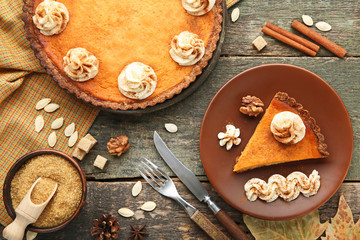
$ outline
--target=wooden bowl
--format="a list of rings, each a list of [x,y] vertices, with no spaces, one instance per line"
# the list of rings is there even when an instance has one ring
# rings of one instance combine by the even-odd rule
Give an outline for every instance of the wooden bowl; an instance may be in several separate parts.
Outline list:
[[[62,223],[58,225],[52,227],[46,228],[41,228],[30,225],[27,228],[27,230],[42,233],[54,232],[66,226],[70,222],[78,216],[81,209],[85,202],[87,185],[85,174],[80,166],[77,161],[68,155],[62,152],[56,150],[48,149],[38,150],[26,154],[17,160],[12,166],[8,172],[6,176],[3,188],[3,198],[6,210],[12,219],[15,219],[16,215],[15,211],[12,205],[11,194],[10,196],[11,184],[12,180],[15,174],[20,168],[25,163],[32,158],[39,155],[48,154],[52,154],[60,156],[69,161],[78,171],[80,175],[82,183],[82,195],[81,200],[77,209],[71,217]]]

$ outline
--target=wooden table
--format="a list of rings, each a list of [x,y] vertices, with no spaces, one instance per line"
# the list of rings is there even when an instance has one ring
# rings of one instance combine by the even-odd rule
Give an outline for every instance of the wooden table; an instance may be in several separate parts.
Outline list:
[[[101,111],[89,132],[97,139],[98,143],[81,163],[88,177],[88,193],[86,203],[79,217],[65,228],[53,234],[39,235],[37,239],[92,239],[89,229],[92,225],[92,220],[103,214],[113,214],[119,218],[122,231],[118,239],[127,239],[129,235],[129,224],[146,224],[149,235],[146,239],[209,239],[188,217],[184,211],[174,202],[161,196],[147,184],[143,184],[144,191],[136,198],[131,197],[131,188],[136,181],[141,179],[135,169],[139,158],[144,157],[152,160],[169,174],[174,176],[155,150],[152,139],[153,131],[157,131],[171,147],[175,155],[199,177],[217,203],[251,236],[242,219],[242,214],[223,201],[207,181],[201,162],[199,152],[199,135],[202,118],[210,101],[219,88],[236,74],[255,66],[270,63],[288,63],[308,69],[327,81],[337,92],[346,106],[352,121],[354,136],[354,151],[351,165],[345,181],[339,190],[320,210],[321,220],[326,221],[335,215],[340,192],[344,194],[353,212],[355,221],[360,217],[360,77],[360,0],[341,0],[320,1],[316,0],[266,1],[244,0],[234,6],[240,8],[240,17],[236,23],[227,22],[226,36],[221,56],[215,69],[207,80],[198,90],[185,100],[161,111],[142,115],[118,115]],[[315,21],[325,21],[331,24],[333,29],[324,35],[346,49],[348,53],[344,59],[337,58],[322,47],[317,57],[310,57],[295,49],[291,48],[272,38],[265,36],[268,46],[259,53],[250,44],[258,35],[262,35],[261,29],[267,21],[293,32],[290,25],[294,18],[301,21],[302,14],[311,15]],[[130,138],[131,148],[120,157],[111,156],[107,151],[106,144],[110,138],[125,134]],[[122,207],[128,207],[134,210],[144,202],[150,200],[155,201],[158,207],[152,212],[137,212],[135,217],[125,219],[118,215],[117,210]],[[180,194],[218,225],[212,214],[203,203],[198,202],[194,196],[185,188],[183,184],[175,179]],[[98,153],[110,160],[103,171],[93,167],[93,162]],[[180,128],[176,134],[167,133],[163,124],[168,122],[174,123]]]

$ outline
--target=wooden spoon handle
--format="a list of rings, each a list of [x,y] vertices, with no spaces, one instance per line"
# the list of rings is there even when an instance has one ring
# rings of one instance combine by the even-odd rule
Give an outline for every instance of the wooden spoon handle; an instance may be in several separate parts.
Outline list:
[[[3,237],[9,240],[22,240],[23,238],[26,227],[31,223],[33,223],[33,221],[21,215],[17,214],[17,215],[14,221],[6,227],[3,231]]]
[[[229,240],[229,238],[222,232],[205,216],[198,210],[196,210],[196,211],[191,217],[192,220],[203,230],[208,234],[208,236],[215,240]]]
[[[249,240],[248,236],[244,233],[236,223],[231,219],[227,213],[222,210],[219,210],[215,215],[215,216],[220,223],[229,233],[235,240]]]

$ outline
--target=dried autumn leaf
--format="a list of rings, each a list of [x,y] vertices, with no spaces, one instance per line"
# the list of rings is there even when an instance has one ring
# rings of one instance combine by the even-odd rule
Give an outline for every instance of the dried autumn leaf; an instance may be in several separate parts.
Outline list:
[[[331,218],[331,223],[327,227],[326,232],[326,236],[321,238],[323,240],[330,240],[334,239],[341,240],[356,240],[360,239],[360,219],[354,224],[352,212],[350,208],[346,202],[342,193],[339,200],[339,205],[338,210],[334,218]]]
[[[318,210],[316,210],[304,216],[290,220],[278,221],[261,220],[247,215],[243,215],[243,219],[248,228],[256,240],[275,240],[279,239],[284,240],[292,239],[301,240],[314,240],[320,237],[325,230],[328,224],[328,221],[322,224],[320,222]]]

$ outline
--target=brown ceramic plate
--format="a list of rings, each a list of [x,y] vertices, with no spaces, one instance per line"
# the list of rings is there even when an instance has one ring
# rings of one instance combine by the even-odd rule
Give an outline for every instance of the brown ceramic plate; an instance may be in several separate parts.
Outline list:
[[[346,109],[340,98],[331,86],[318,76],[307,70],[295,66],[282,64],[271,64],[256,67],[243,72],[231,79],[219,90],[210,103],[204,116],[200,133],[200,152],[203,165],[209,181],[226,202],[242,212],[258,218],[274,220],[280,220],[298,217],[318,208],[328,200],[335,193],[342,183],[346,175],[351,161],[353,148],[353,133],[351,123]],[[286,92],[304,106],[317,121],[325,138],[330,156],[324,159],[313,159],[264,167],[236,174],[232,171],[236,157],[242,152],[253,133],[262,116],[251,118],[240,113],[241,98],[249,94],[254,95],[262,99],[266,108],[277,91]],[[300,194],[298,198],[290,202],[278,199],[270,204],[258,199],[253,202],[247,200],[243,187],[248,180],[254,177],[260,178],[267,181],[270,176],[277,173],[286,176],[294,171],[301,171],[308,175],[316,168],[321,177],[321,186],[318,193],[314,196],[307,198]],[[219,146],[217,135],[220,131],[224,131],[226,123],[231,123],[240,128],[242,141],[240,145],[233,148],[229,151]]]

